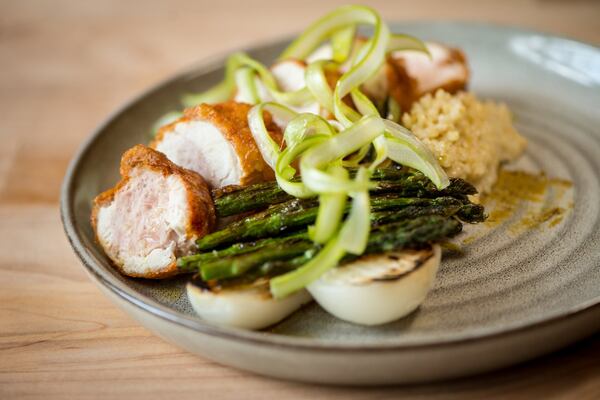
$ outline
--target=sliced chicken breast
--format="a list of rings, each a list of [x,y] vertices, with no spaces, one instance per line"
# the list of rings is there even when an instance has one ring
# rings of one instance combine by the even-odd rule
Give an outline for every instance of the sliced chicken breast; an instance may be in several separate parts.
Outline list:
[[[381,68],[381,69],[361,85],[361,90],[374,101],[381,101],[386,99],[388,95],[388,83],[387,79],[386,68]],[[317,48],[314,52],[307,57],[306,62],[309,63],[322,60],[331,60],[333,57],[333,51],[331,46],[329,43],[325,43]],[[338,76],[329,84],[333,89],[337,80],[341,75],[349,70],[351,66],[350,60],[354,55],[353,53],[348,60],[340,66]],[[368,39],[360,36],[355,39],[356,45],[364,45]],[[346,100],[349,105],[352,106],[349,96]],[[355,47],[353,51],[355,52],[358,47]]]
[[[461,50],[432,42],[425,42],[431,54],[431,60],[425,53],[414,51],[396,51],[389,54],[386,62],[380,70],[361,86],[364,93],[377,102],[383,100],[390,94],[399,103],[403,110],[409,110],[412,103],[427,93],[434,92],[440,88],[452,93],[465,89],[469,79],[469,72],[466,57]],[[315,50],[307,59],[308,63],[319,60],[331,59],[333,55],[331,45],[325,44]],[[340,67],[342,73],[348,70],[350,64],[346,63]],[[366,39],[358,37],[356,43],[364,43]]]
[[[307,287],[313,297],[326,311],[343,320],[362,325],[375,325],[391,322],[407,315],[413,311],[422,303],[432,286],[441,258],[441,248],[437,245],[430,248],[418,251],[406,250],[381,254],[364,256],[349,264],[331,270]]]
[[[283,299],[276,300],[270,295],[268,280],[258,281],[253,284],[243,286],[226,288],[213,288],[204,282],[193,280],[187,285],[187,293],[189,301],[196,312],[202,319],[217,325],[235,327],[246,329],[262,329],[272,325],[282,320],[305,304],[312,300],[310,295],[306,290],[302,290]]]
[[[151,147],[163,153],[173,162],[178,165],[201,174],[214,190],[229,185],[237,185],[244,186],[274,179],[274,172],[264,161],[249,129],[247,118],[251,105],[231,101],[214,105],[204,104],[185,110],[182,118],[160,129]],[[265,113],[265,121],[268,131],[277,143],[282,143],[282,134],[280,129],[272,120],[271,116]]]
[[[280,90],[287,92],[297,91],[305,87],[305,79],[306,63],[299,60],[291,59],[278,62],[272,65],[270,69]],[[290,108],[299,113],[308,113],[319,114],[322,110],[317,102],[313,102],[300,106],[293,106]],[[274,101],[261,81],[257,76],[256,81],[256,85],[260,98],[264,101]],[[249,102],[243,93],[238,91],[233,99],[238,102]]]
[[[276,80],[280,89],[287,92],[300,90],[306,86],[305,79],[306,65],[307,64],[299,60],[286,60],[275,63],[271,68],[272,73]],[[304,113],[321,114],[321,108],[317,101],[300,106],[295,106],[291,108],[298,113]]]
[[[427,42],[426,44],[431,55],[431,59],[424,53],[413,51],[402,51],[394,52],[388,56],[386,70],[389,92],[405,111],[409,110],[412,103],[425,94],[434,92],[438,89],[443,89],[448,92],[453,93],[466,88],[470,75],[465,54],[460,49],[448,47],[437,43]]]
[[[299,60],[291,59],[289,60],[279,61],[271,66],[271,71],[280,89],[287,92],[300,90],[305,87],[305,79],[306,63]]]
[[[123,154],[120,169],[122,179],[116,186],[98,195],[94,201],[91,222],[98,241],[115,266],[124,274],[132,277],[163,278],[173,275],[177,272],[176,258],[190,253],[195,246],[194,241],[208,233],[215,225],[215,214],[208,186],[202,177],[196,173],[177,166],[168,160],[163,154],[142,145],[137,145]]]

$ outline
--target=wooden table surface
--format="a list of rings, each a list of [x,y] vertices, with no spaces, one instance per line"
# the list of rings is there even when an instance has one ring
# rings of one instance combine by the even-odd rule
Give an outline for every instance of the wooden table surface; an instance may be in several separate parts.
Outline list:
[[[273,380],[241,372],[192,356],[152,335],[108,301],[90,281],[64,238],[58,211],[59,188],[67,163],[83,140],[114,109],[150,85],[203,58],[224,51],[298,31],[319,14],[334,7],[334,2],[306,0],[290,3],[274,1],[243,2],[219,1],[17,1],[0,0],[0,393],[0,398],[158,398],[169,397],[202,399],[243,398],[247,399],[328,397],[361,398],[532,398],[600,398],[600,335],[557,353],[517,367],[482,376],[439,384],[391,388],[359,389],[314,386]],[[373,2],[387,19],[453,19],[486,21],[523,26],[569,36],[600,45],[600,2],[588,1],[411,1]]]

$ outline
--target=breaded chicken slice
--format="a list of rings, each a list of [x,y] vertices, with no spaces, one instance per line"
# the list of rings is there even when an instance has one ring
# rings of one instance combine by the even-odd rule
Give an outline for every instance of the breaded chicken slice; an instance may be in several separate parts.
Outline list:
[[[388,95],[388,85],[385,65],[377,72],[361,85],[360,89],[369,97],[376,102],[381,101],[386,99]],[[334,89],[338,79],[352,67],[351,59],[353,60],[358,50],[367,43],[368,38],[358,35],[355,39],[355,44],[349,58],[344,63],[340,65],[339,70],[335,75],[330,73],[327,77],[330,87]],[[314,52],[307,57],[306,62],[310,63],[323,60],[331,60],[333,57],[333,50],[330,43],[325,43],[317,48]],[[343,100],[353,108],[353,104],[349,96]]]
[[[293,59],[289,59],[276,62],[269,68],[277,84],[279,90],[286,92],[291,92],[301,90],[306,86],[305,79],[305,75],[307,64],[301,60]],[[300,106],[293,106],[290,108],[299,113],[307,113],[320,114],[322,110],[318,102],[314,101]],[[258,93],[263,101],[274,101],[261,80],[257,77],[255,81]],[[238,91],[233,99],[238,102],[251,102],[250,98],[246,98],[242,92]]]
[[[465,54],[460,49],[448,47],[438,43],[428,42],[426,44],[432,58],[421,52],[411,51],[399,51],[391,53],[388,57],[386,65],[386,71],[389,93],[405,111],[409,110],[412,103],[427,93],[432,93],[441,88],[450,93],[454,93],[466,88],[470,75]]]
[[[95,197],[91,220],[98,241],[119,271],[127,276],[149,278],[164,278],[177,274],[176,257],[190,254],[195,246],[195,240],[210,232],[215,224],[215,212],[208,185],[198,173],[176,166],[161,153],[142,145],[137,145],[124,153],[121,160],[120,171],[122,178],[116,186]]]
[[[463,52],[459,49],[432,42],[425,42],[432,58],[421,52],[413,51],[396,51],[389,54],[386,61],[380,70],[371,77],[361,86],[361,90],[374,101],[383,101],[390,95],[399,103],[403,110],[409,110],[412,103],[427,93],[432,93],[439,89],[452,93],[465,89],[470,76],[466,58]],[[324,44],[318,48],[307,58],[307,62],[331,59],[334,55],[330,44]],[[340,72],[346,72],[350,66],[347,62],[340,67]],[[358,37],[355,42],[362,44],[366,43],[366,38]]]
[[[237,185],[244,186],[274,179],[274,172],[263,159],[249,128],[247,118],[251,105],[231,101],[217,104],[202,104],[185,110],[183,117],[172,123],[161,128],[150,147],[165,154],[171,161],[180,166],[196,172],[203,176],[214,190],[229,185]],[[270,114],[265,113],[265,125],[271,136],[278,143],[283,143],[281,129],[274,123]]]

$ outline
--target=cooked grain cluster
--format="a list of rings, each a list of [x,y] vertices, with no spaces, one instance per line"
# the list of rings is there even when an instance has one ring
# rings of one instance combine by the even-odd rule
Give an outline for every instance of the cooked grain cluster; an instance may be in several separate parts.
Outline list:
[[[472,93],[462,92],[453,95],[439,89],[434,95],[428,94],[413,104],[411,110],[403,115],[401,122],[426,144],[438,159],[441,165],[450,176],[463,178],[476,186],[481,193],[489,192],[496,179],[500,163],[515,159],[522,153],[526,145],[526,140],[513,127],[511,114],[506,105],[477,99]]]

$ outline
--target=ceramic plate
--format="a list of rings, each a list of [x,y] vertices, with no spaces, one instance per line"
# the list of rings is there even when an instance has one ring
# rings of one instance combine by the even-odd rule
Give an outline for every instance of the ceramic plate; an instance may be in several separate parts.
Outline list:
[[[88,272],[108,296],[150,330],[185,349],[224,364],[280,378],[316,382],[350,384],[375,384],[431,381],[477,373],[520,362],[564,346],[600,329],[600,60],[600,49],[574,41],[522,30],[464,23],[392,23],[393,30],[458,46],[467,52],[473,75],[471,90],[481,97],[505,101],[513,112],[517,128],[530,141],[526,154],[512,168],[545,172],[555,184],[532,201],[518,203],[511,217],[468,230],[456,240],[463,253],[449,252],[444,259],[434,287],[420,309],[401,321],[378,327],[362,327],[336,320],[313,303],[264,333],[211,326],[195,316],[186,298],[183,279],[156,282],[124,278],[114,271],[95,241],[89,221],[91,199],[117,181],[120,155],[131,145],[148,142],[150,127],[163,112],[178,108],[181,94],[205,89],[221,79],[224,57],[202,64],[150,90],[108,119],[87,141],[71,163],[63,185],[61,210],[66,233]],[[269,64],[286,44],[286,40],[248,50],[254,57]]]

